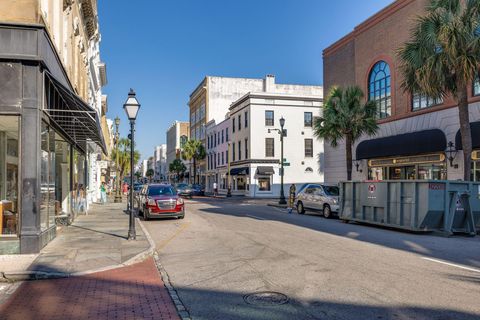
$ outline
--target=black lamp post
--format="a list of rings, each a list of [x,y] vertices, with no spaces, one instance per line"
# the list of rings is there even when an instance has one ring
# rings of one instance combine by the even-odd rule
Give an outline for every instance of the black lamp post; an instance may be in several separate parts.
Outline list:
[[[451,141],[449,141],[447,145],[447,150],[446,148],[445,152],[449,161],[450,167],[454,167],[453,162],[457,154],[457,151],[455,146],[453,142]]]
[[[114,119],[115,127],[115,140],[116,160],[116,186],[114,202],[117,203],[121,203],[122,199],[120,191],[121,187],[121,182],[119,172],[120,174],[119,165],[119,155],[118,150],[119,150],[118,146],[119,140],[119,131],[118,133],[120,123],[120,119],[118,116]]]
[[[284,136],[284,130],[285,120],[282,116],[279,120],[281,129],[280,130],[281,150],[281,174],[280,172],[281,178],[281,182],[280,195],[279,204],[283,205],[286,204],[286,201],[284,193],[284,153],[283,149],[284,145],[283,146]]]
[[[134,128],[135,122],[140,106],[137,99],[136,100],[136,95],[133,89],[130,89],[127,100],[123,106],[128,118],[130,121],[130,130],[131,148],[130,153],[131,157],[130,162],[130,214],[128,236],[128,240],[135,240],[136,236],[134,216],[133,195],[134,173],[134,133],[135,129]]]
[[[231,197],[232,196],[231,191],[231,185],[230,178],[231,180],[230,169],[230,153],[231,141],[228,141],[227,144],[228,144],[227,155],[227,161],[228,159],[227,168],[227,192],[226,196],[229,197]]]

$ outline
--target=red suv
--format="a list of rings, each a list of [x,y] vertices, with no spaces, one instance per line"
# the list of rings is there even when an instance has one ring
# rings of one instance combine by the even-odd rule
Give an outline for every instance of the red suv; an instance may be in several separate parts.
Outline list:
[[[143,214],[144,220],[155,217],[176,217],[182,219],[184,218],[185,214],[184,202],[182,198],[178,196],[174,187],[168,184],[150,184],[144,186],[140,192],[139,197],[139,211]]]

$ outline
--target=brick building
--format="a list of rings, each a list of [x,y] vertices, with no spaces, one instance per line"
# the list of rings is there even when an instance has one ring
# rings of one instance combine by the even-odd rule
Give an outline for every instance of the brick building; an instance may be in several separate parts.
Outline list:
[[[460,140],[458,113],[455,102],[450,98],[438,100],[424,96],[405,93],[401,87],[401,75],[399,69],[399,59],[396,53],[398,48],[409,39],[411,29],[417,16],[423,13],[428,0],[397,0],[359,25],[351,32],[327,48],[323,52],[325,97],[333,86],[359,85],[365,93],[365,98],[377,101],[379,130],[375,137],[362,137],[354,146],[353,152],[355,163],[353,174],[354,180],[375,179],[447,179],[454,180],[463,178],[463,155],[458,152],[451,166],[445,154],[449,141],[453,143],[457,149],[461,148]],[[480,181],[480,84],[477,78],[469,90],[470,116],[474,152],[472,156],[473,179]],[[325,144],[325,179],[331,183],[346,179],[344,143],[335,148]]]

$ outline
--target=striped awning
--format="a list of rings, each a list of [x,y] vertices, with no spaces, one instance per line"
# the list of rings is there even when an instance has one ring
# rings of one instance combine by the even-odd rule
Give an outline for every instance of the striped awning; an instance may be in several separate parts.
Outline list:
[[[44,110],[59,130],[63,132],[67,139],[78,148],[85,152],[87,143],[90,141],[96,143],[103,151],[107,155],[107,150],[100,124],[99,118],[96,111],[73,92],[67,88],[57,80],[49,73],[45,71],[44,83],[45,85],[45,105]]]

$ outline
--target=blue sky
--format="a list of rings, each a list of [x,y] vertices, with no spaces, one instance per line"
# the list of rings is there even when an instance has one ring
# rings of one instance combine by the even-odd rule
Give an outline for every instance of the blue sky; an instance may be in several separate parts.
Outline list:
[[[349,32],[357,25],[393,1],[391,0],[371,0],[367,1],[349,0],[181,0],[102,0],[98,2],[100,26],[102,36],[101,51],[102,60],[107,63],[108,84],[103,91],[108,95],[109,119],[119,115],[121,119],[120,131],[122,136],[128,135],[128,124],[122,107],[130,87],[134,88],[141,105],[137,121],[136,140],[142,159],[152,155],[154,146],[165,142],[166,130],[174,120],[188,120],[188,97],[205,75],[262,78],[267,74],[275,74],[277,83],[322,84],[322,50]]]

